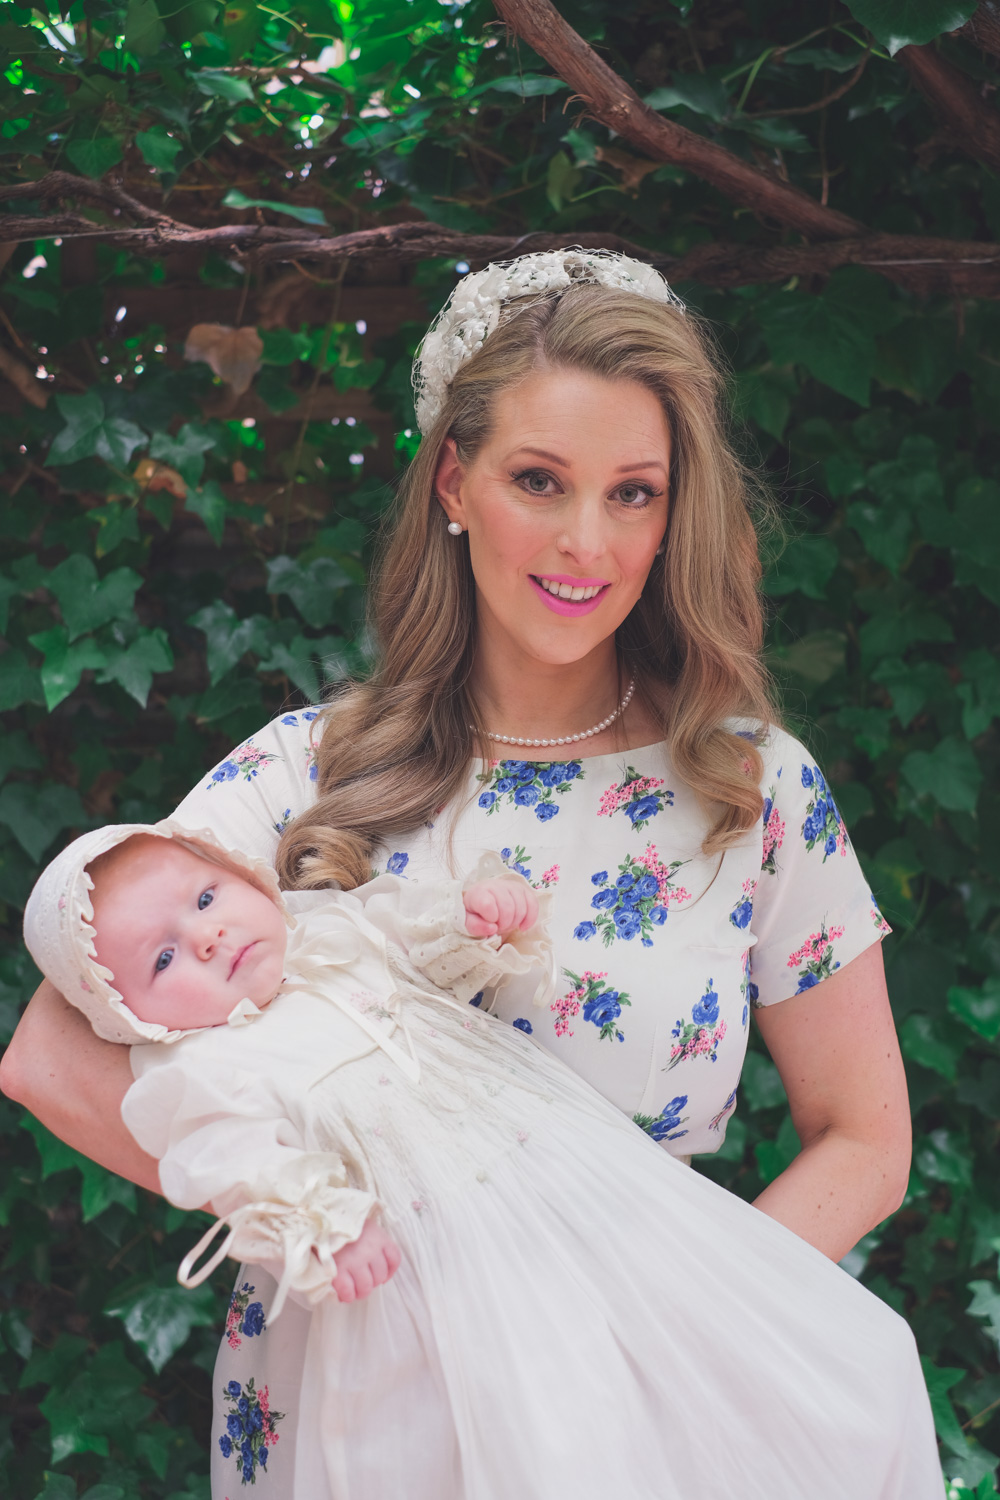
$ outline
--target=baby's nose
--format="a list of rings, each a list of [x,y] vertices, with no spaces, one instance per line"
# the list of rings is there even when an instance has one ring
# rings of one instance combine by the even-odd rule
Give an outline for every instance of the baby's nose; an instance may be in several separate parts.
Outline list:
[[[208,959],[212,957],[216,951],[220,942],[224,936],[224,929],[216,922],[206,922],[196,935],[196,950],[201,958]]]

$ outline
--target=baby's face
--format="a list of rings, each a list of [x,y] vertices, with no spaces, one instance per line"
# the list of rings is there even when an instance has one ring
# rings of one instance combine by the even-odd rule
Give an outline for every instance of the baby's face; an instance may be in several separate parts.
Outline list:
[[[114,984],[139,1020],[184,1029],[221,1025],[243,997],[262,1007],[273,997],[282,981],[287,932],[285,920],[273,901],[248,882],[165,838],[140,837],[129,841],[118,860],[98,877],[93,897],[97,958],[113,972]]]

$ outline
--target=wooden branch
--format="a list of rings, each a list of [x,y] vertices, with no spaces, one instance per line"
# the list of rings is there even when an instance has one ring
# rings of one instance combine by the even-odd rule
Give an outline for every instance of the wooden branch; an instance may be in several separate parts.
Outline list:
[[[982,50],[1000,58],[1000,5],[994,0],[983,0],[969,22],[959,28],[955,34],[961,36]]]
[[[142,203],[113,182],[77,176],[63,171],[53,171],[34,181],[3,186],[0,190],[0,200],[27,199],[45,201],[49,199],[71,197],[102,204],[125,211],[138,221],[154,224],[162,222],[169,224],[174,222],[167,215]]]
[[[902,47],[896,55],[906,67],[917,87],[938,114],[954,144],[995,170],[1000,169],[1000,111],[982,99],[973,80],[946,60],[930,45]]]
[[[7,379],[28,402],[40,409],[45,409],[48,399],[48,391],[45,384],[37,379],[34,371],[6,349],[0,346],[0,375]]]
[[[575,231],[554,235],[538,232],[518,237],[454,232],[425,221],[387,225],[337,236],[311,235],[305,229],[277,229],[269,225],[241,224],[198,229],[172,221],[152,227],[101,226],[75,215],[38,218],[0,215],[0,243],[53,237],[98,239],[141,256],[161,257],[175,249],[217,250],[267,263],[309,262],[335,266],[339,262],[408,264],[438,256],[483,264],[534,250],[556,249],[575,244],[620,251],[651,262],[673,279],[724,287],[783,281],[792,276],[828,275],[846,264],[864,265],[914,293],[1000,298],[1000,245],[914,236],[860,235],[814,245],[763,247],[722,243],[700,244],[683,257],[669,256],[634,244],[612,233]]]
[[[550,0],[494,0],[496,9],[509,28],[529,44],[584,101],[589,114],[652,159],[675,164],[706,180],[732,201],[750,209],[758,216],[799,231],[810,239],[822,240],[865,235],[866,227],[849,216],[824,206],[800,189],[771,176],[709,140],[654,112],[594,51],[560,15]]]

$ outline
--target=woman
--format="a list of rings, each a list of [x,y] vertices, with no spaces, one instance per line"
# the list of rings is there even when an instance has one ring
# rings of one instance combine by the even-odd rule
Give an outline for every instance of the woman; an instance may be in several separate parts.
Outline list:
[[[275,861],[286,885],[360,884],[375,867],[418,880],[468,867],[489,847],[553,895],[552,935],[564,985],[541,1014],[511,985],[497,999],[497,1012],[563,1058],[675,1155],[717,1150],[734,1106],[751,1006],[785,1085],[802,1150],[756,1205],[835,1260],[900,1204],[909,1168],[909,1110],[877,946],[884,929],[823,778],[802,746],[778,729],[761,662],[759,566],[743,476],[721,433],[719,377],[698,327],[650,268],[596,252],[531,255],[463,279],[426,340],[414,375],[423,445],[401,484],[399,516],[372,593],[379,662],[370,682],[349,688],[323,713],[291,713],[242,746],[180,804],[178,819]],[[156,1191],[155,1163],[136,1149],[117,1115],[131,1076],[122,1050],[101,1044],[54,990],[40,987],[5,1057],[0,1083],[61,1137],[111,1168]],[[261,1268],[242,1269],[216,1377],[217,1393],[267,1388],[269,1409],[286,1411],[281,1437],[316,1417],[298,1380],[309,1317],[293,1308],[262,1338],[255,1308],[273,1289]],[[420,1466],[440,1464],[440,1495],[457,1493],[448,1445],[429,1428]],[[421,1329],[412,1329],[412,1347],[396,1349],[400,1412],[412,1409],[406,1371],[422,1368]],[[394,1394],[379,1392],[390,1422]]]

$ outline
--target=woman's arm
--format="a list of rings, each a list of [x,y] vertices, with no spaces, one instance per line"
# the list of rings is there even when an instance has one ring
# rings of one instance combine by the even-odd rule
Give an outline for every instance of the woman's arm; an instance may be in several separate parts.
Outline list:
[[[756,1020],[788,1093],[792,1119],[803,1147],[798,1157],[757,1197],[755,1205],[838,1262],[865,1234],[900,1206],[907,1187],[911,1149],[911,1130],[906,1081],[887,994],[880,946],[876,944],[802,995],[758,1010]]]
[[[116,1173],[156,1193],[161,1191],[156,1160],[142,1151],[120,1117],[122,1101],[133,1081],[128,1048],[98,1038],[81,1012],[70,1006],[48,981],[43,982],[31,1000],[0,1063],[0,1089],[40,1118],[49,1130],[78,1151]]]
[[[55,1134],[82,1153],[139,1184],[160,1192],[156,1163],[139,1148],[121,1121],[120,1106],[132,1079],[127,1049],[96,1038],[83,1016],[70,1007],[52,986],[43,983],[30,1003],[0,1064],[0,1090],[24,1105]],[[273,860],[284,821],[303,811],[315,797],[315,783],[311,780],[309,734],[315,710],[286,714],[240,746],[212,772],[206,773],[173,814],[186,827],[212,830],[223,844]]]

